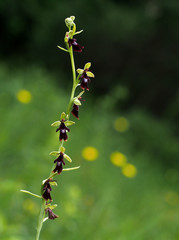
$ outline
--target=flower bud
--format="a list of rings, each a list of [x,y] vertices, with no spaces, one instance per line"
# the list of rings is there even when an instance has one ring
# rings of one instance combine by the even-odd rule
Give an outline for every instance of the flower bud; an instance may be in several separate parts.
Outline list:
[[[67,27],[69,28],[73,27],[74,23],[72,18],[66,18],[65,21]]]

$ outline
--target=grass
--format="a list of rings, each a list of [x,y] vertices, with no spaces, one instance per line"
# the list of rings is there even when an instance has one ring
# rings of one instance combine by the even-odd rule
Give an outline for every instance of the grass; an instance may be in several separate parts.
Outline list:
[[[145,112],[135,109],[131,112],[123,113],[119,109],[114,111],[107,108],[104,99],[99,99],[96,103],[94,99],[89,99],[90,94],[86,93],[87,100],[80,108],[80,121],[76,120],[76,125],[70,127],[69,140],[65,145],[67,154],[73,159],[72,164],[67,163],[67,168],[80,165],[80,169],[70,172],[64,172],[56,178],[58,182],[58,187],[53,187],[52,196],[58,207],[53,211],[60,217],[54,221],[48,220],[44,225],[42,232],[41,239],[53,239],[74,240],[78,239],[109,240],[148,240],[152,239],[163,240],[179,240],[178,220],[179,216],[179,193],[178,189],[179,175],[176,161],[178,154],[177,142],[173,134],[173,129],[168,123],[160,122]],[[50,124],[59,118],[59,114],[66,109],[67,104],[70,93],[61,89],[56,85],[55,81],[49,74],[38,69],[28,69],[21,71],[10,71],[5,67],[0,69],[1,86],[0,95],[1,104],[0,113],[1,132],[0,137],[0,150],[1,154],[0,171],[1,192],[0,197],[0,236],[2,240],[30,240],[34,239],[40,204],[40,200],[20,192],[19,189],[26,189],[39,195],[41,182],[49,174],[54,158],[48,155],[51,151],[58,149],[58,135]],[[118,151],[126,157],[128,162],[137,168],[137,176],[129,178],[124,175],[121,168],[114,165],[110,160],[111,153]],[[94,161],[87,161],[81,153],[87,146],[91,146],[98,151],[99,155]],[[129,122],[129,129],[123,132],[118,131],[114,128],[115,120],[122,116]],[[32,97],[29,103],[22,103],[17,98],[17,93],[23,89],[28,90]],[[109,96],[105,98],[110,100]]]

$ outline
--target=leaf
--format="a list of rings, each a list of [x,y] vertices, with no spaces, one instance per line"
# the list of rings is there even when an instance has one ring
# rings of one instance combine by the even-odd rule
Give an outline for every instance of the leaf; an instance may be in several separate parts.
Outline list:
[[[50,125],[56,127],[60,125],[62,123],[59,121],[56,121]]]

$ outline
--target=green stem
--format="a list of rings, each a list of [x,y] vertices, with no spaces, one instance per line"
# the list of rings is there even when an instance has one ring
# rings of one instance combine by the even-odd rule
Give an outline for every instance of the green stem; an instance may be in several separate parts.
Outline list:
[[[39,240],[41,230],[43,225],[43,221],[45,216],[45,201],[43,198],[42,201],[40,213],[38,223],[37,229],[36,240]]]
[[[73,79],[73,83],[71,95],[67,110],[66,114],[67,114],[69,120],[69,118],[70,112],[73,101],[74,96],[76,87],[77,87],[76,74],[75,64],[74,59],[72,46],[69,48],[68,49],[70,56],[71,63],[72,69]]]
[[[67,46],[68,51],[70,55],[72,69],[73,77],[73,85],[71,93],[71,95],[67,110],[66,115],[67,113],[68,118],[69,120],[69,118],[71,107],[72,106],[75,92],[75,90],[78,84],[78,79],[76,79],[76,72],[74,59],[73,52],[73,50],[71,46],[70,48]],[[43,221],[45,216],[45,201],[46,200],[42,199],[42,203],[39,217],[37,229],[36,240],[39,240],[41,230],[43,225]],[[50,174],[49,178],[53,178],[57,173],[52,173],[54,174]],[[63,146],[63,140],[59,148],[59,150],[61,146]],[[72,169],[76,169],[80,167],[76,167]],[[70,170],[71,169],[66,169],[66,171]]]

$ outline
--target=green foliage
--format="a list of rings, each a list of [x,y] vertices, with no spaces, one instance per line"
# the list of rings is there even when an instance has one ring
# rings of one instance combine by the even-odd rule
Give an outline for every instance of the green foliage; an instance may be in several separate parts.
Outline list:
[[[174,136],[172,126],[166,122],[159,121],[148,114],[138,109],[127,113],[109,108],[114,99],[105,97],[105,103],[109,101],[108,105],[104,104],[104,98],[99,99],[94,105],[91,99],[82,103],[80,110],[80,124],[76,123],[71,133],[66,151],[73,159],[72,164],[67,163],[66,168],[80,165],[81,167],[78,171],[64,172],[58,183],[58,191],[52,191],[52,195],[55,202],[60,198],[56,212],[59,217],[54,225],[54,221],[49,222],[43,229],[41,238],[45,240],[59,238],[75,240],[93,239],[114,240],[144,240],[156,239],[161,240],[178,239],[179,235],[178,224],[179,198],[178,186],[179,178],[178,166],[176,160],[179,154],[177,146],[177,140]],[[0,202],[1,206],[0,221],[0,239],[5,240],[31,240],[35,234],[35,228],[39,211],[40,200],[29,195],[20,193],[19,189],[28,189],[39,195],[40,183],[45,178],[54,158],[48,155],[51,149],[57,149],[58,135],[50,125],[57,117],[56,110],[59,106],[59,114],[66,109],[61,109],[67,101],[68,97],[64,91],[56,87],[55,80],[44,71],[34,68],[28,68],[21,71],[11,70],[4,66],[0,68],[0,78],[1,82],[0,97],[1,102],[0,115],[1,132],[0,137],[0,151],[1,155],[0,168],[0,179],[1,187]],[[137,169],[137,174],[135,178],[127,178],[119,168],[110,162],[110,154],[116,151],[123,153],[131,164],[135,165]],[[98,150],[99,156],[94,162],[86,161],[82,155],[82,150],[88,146],[93,146]],[[128,131],[120,132],[120,128],[114,127],[115,120],[121,116],[125,117],[129,123]],[[18,92],[23,89],[28,90],[32,97],[29,99],[27,92]]]
[[[63,58],[59,56],[56,46],[64,44],[60,40],[65,30],[63,19],[67,16],[74,14],[77,16],[77,24],[80,20],[80,26],[87,26],[88,32],[83,35],[83,45],[88,47],[83,54],[79,61],[79,67],[86,59],[86,55],[92,61],[95,67],[95,73],[101,81],[96,81],[94,87],[97,96],[108,92],[109,86],[115,88],[120,78],[120,84],[129,89],[130,94],[125,104],[125,108],[135,105],[144,106],[159,115],[163,114],[175,120],[175,116],[177,115],[178,97],[177,91],[178,83],[177,73],[179,68],[178,64],[177,47],[179,37],[177,29],[178,25],[178,16],[179,2],[176,0],[150,1],[128,0],[105,0],[101,1],[91,0],[64,1],[60,0],[8,0],[4,1],[0,0],[0,21],[1,27],[0,50],[0,60],[5,60],[10,61],[12,65],[33,64],[35,63],[43,65],[49,69],[55,71],[59,76],[58,78],[60,82],[61,71],[64,71],[66,75],[71,76],[65,71],[67,62]],[[81,40],[81,36],[77,35],[77,39]],[[171,112],[168,106],[173,108]],[[62,86],[63,80],[59,85]]]

